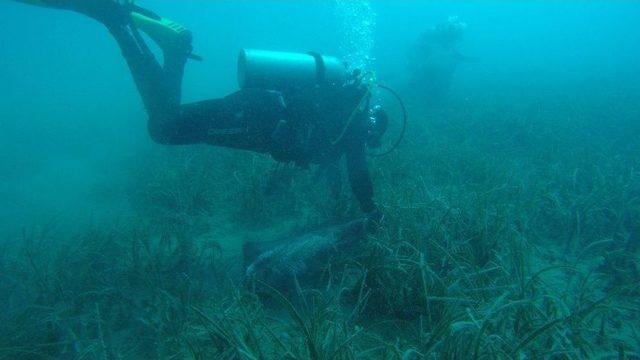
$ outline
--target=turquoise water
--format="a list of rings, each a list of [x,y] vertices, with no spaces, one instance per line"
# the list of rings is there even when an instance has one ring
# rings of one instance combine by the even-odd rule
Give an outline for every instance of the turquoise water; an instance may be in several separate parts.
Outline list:
[[[527,359],[640,358],[640,173],[640,34],[637,30],[640,6],[636,1],[224,1],[140,1],[136,3],[188,26],[194,35],[194,51],[205,61],[187,63],[183,89],[185,102],[222,97],[237,90],[236,61],[240,48],[329,53],[374,74],[377,81],[398,91],[410,114],[407,134],[399,148],[388,157],[369,159],[376,201],[386,220],[358,251],[333,257],[317,280],[290,291],[256,295],[243,281],[242,245],[247,242],[279,239],[292,233],[363,216],[347,186],[335,199],[313,169],[277,168],[270,156],[204,145],[168,146],[153,143],[148,134],[144,108],[117,45],[101,24],[80,14],[1,1],[0,14],[5,14],[0,42],[0,144],[0,359],[359,359],[512,358]],[[419,37],[453,16],[466,24],[462,40],[454,46],[461,61],[422,52]],[[399,106],[382,92],[378,101],[389,108],[393,120],[389,136],[398,134]],[[444,84],[419,68],[434,61]],[[272,178],[280,184],[275,192],[266,191]]]

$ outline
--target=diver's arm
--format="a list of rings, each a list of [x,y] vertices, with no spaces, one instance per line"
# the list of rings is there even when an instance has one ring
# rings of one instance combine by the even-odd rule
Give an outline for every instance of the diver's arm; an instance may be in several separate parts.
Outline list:
[[[364,213],[369,213],[377,209],[373,200],[373,186],[366,160],[365,149],[364,142],[358,141],[353,141],[352,143],[348,144],[346,154],[349,179],[353,193],[359,202]]]

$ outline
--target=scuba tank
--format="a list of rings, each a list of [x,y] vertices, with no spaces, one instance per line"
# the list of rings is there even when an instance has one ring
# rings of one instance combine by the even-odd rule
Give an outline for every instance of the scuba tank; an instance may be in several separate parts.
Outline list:
[[[274,90],[283,90],[314,87],[318,85],[329,86],[342,86],[347,80],[347,65],[335,57],[322,55],[315,53],[294,53],[247,49],[242,49],[238,59],[238,80],[240,88],[260,88]]]
[[[313,133],[312,128],[316,126],[317,122],[327,120],[323,117],[313,118],[317,108],[335,109],[333,105],[322,104],[323,100],[332,99],[337,94],[342,99],[340,88],[347,86],[352,87],[366,86],[367,88],[347,119],[338,136],[330,141],[330,145],[334,146],[341,142],[354,121],[369,106],[368,102],[375,88],[387,91],[399,102],[402,113],[402,120],[398,137],[389,146],[374,153],[369,152],[367,156],[376,157],[384,156],[394,151],[399,145],[404,137],[407,124],[407,111],[401,98],[395,91],[370,79],[370,73],[363,74],[357,69],[351,75],[347,69],[347,64],[335,57],[322,55],[314,52],[298,53],[248,49],[242,49],[238,58],[238,82],[241,89],[253,88],[283,92],[287,94],[287,108],[294,119],[307,119],[304,124],[296,124],[296,126],[307,126],[307,131],[299,132],[308,136],[300,142],[307,145]],[[386,132],[389,122],[389,116],[379,108],[375,108],[367,115],[367,138],[369,150],[381,147],[381,138]],[[293,124],[282,119],[277,125],[273,135],[275,141],[287,147],[292,144],[285,144],[293,130]],[[287,149],[284,154],[289,156],[293,153],[306,153],[306,151]],[[281,160],[287,159],[285,155]]]

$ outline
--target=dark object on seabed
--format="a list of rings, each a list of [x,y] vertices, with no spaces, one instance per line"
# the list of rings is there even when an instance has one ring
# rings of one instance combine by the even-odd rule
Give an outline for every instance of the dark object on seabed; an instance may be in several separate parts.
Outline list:
[[[259,242],[248,242],[243,247],[246,280],[249,285],[258,282],[265,283],[284,293],[292,293],[298,285],[303,288],[316,286],[320,276],[334,258],[340,255],[356,254],[363,244],[366,236],[366,219],[358,219],[342,225],[327,227],[317,231],[273,241]]]

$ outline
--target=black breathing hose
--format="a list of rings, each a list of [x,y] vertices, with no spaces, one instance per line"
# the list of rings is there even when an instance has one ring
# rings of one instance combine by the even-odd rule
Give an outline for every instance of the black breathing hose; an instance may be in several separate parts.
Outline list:
[[[387,86],[380,84],[376,84],[378,88],[382,89],[390,93],[397,100],[400,105],[402,112],[402,126],[401,131],[397,139],[390,148],[380,153],[367,153],[367,156],[372,157],[382,157],[388,155],[397,149],[400,144],[404,138],[408,121],[408,113],[405,105],[402,99],[396,91]]]

